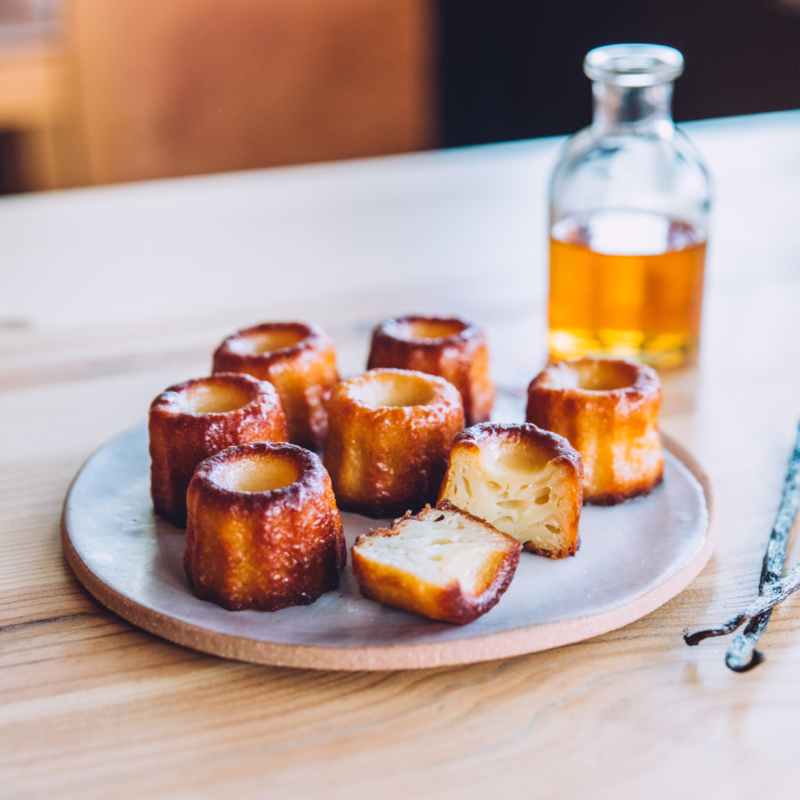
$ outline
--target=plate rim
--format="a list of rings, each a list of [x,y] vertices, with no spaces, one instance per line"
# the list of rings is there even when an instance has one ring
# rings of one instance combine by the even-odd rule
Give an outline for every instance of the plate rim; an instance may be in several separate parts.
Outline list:
[[[708,518],[703,544],[696,554],[676,573],[631,602],[594,614],[546,623],[538,623],[472,637],[435,642],[339,648],[326,645],[303,645],[268,642],[234,634],[215,631],[175,618],[134,601],[110,586],[83,561],[72,542],[67,522],[67,507],[75,483],[94,456],[125,435],[126,431],[98,448],[86,461],[71,482],[63,502],[60,527],[62,546],[68,562],[79,581],[98,602],[133,625],[174,643],[205,653],[243,662],[282,667],[348,671],[376,671],[431,668],[463,665],[539,652],[579,642],[619,629],[653,612],[685,589],[703,569],[713,553],[719,534],[719,524],[716,497],[710,477],[691,452],[665,433],[660,433],[664,447],[684,464],[701,485],[706,502]]]

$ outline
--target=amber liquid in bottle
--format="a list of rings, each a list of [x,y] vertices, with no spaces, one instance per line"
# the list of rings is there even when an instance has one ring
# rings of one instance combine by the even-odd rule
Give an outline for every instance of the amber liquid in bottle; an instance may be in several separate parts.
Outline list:
[[[557,221],[551,229],[550,258],[549,343],[553,359],[574,358],[589,354],[602,354],[635,358],[658,368],[676,367],[692,361],[696,356],[699,344],[706,244],[704,236],[690,225],[655,213],[632,211],[602,211],[589,214],[569,216]]]

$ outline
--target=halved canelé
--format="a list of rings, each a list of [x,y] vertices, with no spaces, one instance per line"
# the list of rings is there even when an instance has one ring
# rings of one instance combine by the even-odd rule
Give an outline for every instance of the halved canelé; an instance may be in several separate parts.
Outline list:
[[[435,503],[453,440],[464,424],[461,399],[458,390],[442,378],[413,371],[378,369],[338,384],[332,393],[329,404],[329,433],[324,456],[340,508],[375,518],[398,516],[408,510],[420,509],[427,503]]]
[[[272,383],[277,389],[286,418],[291,442],[313,450],[321,450],[324,444],[328,426],[327,404],[332,388],[339,381],[334,344],[318,325],[295,322],[266,323],[240,331],[224,341],[214,353],[213,372],[234,372],[245,373]]]
[[[168,388],[152,402],[149,414],[149,445],[151,460],[151,491],[155,513],[178,526],[186,525],[186,494],[191,479],[198,464],[207,458],[230,446],[256,441],[285,441],[288,437],[286,422],[276,390],[270,383],[241,374],[217,374],[212,376],[188,381]]]
[[[295,605],[307,605],[338,586],[340,572],[347,560],[342,525],[328,475],[317,455],[291,444],[261,442],[229,448],[204,461],[198,468],[188,490],[187,546],[184,561],[187,577],[199,597],[231,610],[256,609],[268,612]]]
[[[661,383],[655,370],[641,363],[629,360],[586,357],[578,360],[556,362],[550,365],[533,380],[528,388],[527,421],[565,437],[582,455],[584,467],[584,499],[588,504],[612,505],[637,496],[649,494],[663,478],[663,454],[658,422],[662,399]]]
[[[489,420],[496,390],[489,376],[489,355],[484,332],[478,325],[458,317],[435,317],[414,315],[384,320],[373,332],[367,369],[392,368],[414,370],[443,377],[458,389],[462,397],[466,426]]]
[[[498,531],[483,521],[444,501],[438,508],[427,507],[416,515],[407,514],[394,522],[391,528],[375,530],[358,538],[353,548],[353,571],[363,595],[369,599],[445,622],[463,624],[471,622],[487,612],[496,604],[511,582],[519,561],[521,546],[515,539]]]
[[[525,550],[555,559],[573,556],[579,547],[579,522],[582,505],[582,484],[583,472],[580,454],[562,437],[529,424],[484,423],[465,430],[457,437],[451,451],[447,473],[441,490],[440,501],[447,500],[521,542]]]

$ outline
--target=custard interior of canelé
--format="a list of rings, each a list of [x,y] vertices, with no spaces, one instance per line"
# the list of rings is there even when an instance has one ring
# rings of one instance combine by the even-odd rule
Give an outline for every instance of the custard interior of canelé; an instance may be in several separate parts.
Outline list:
[[[507,550],[508,546],[496,532],[458,512],[432,509],[421,515],[423,519],[406,519],[391,529],[394,535],[363,537],[357,546],[360,555],[374,562],[411,573],[418,580],[438,586],[446,586],[454,580],[458,581],[463,592],[474,596],[486,589],[487,577],[486,572],[493,567],[499,554]]]
[[[350,390],[351,397],[355,400],[369,406],[380,407],[409,407],[426,405],[435,397],[435,391],[428,381],[415,375],[404,375],[381,374],[370,375],[368,380],[364,380],[352,386]]]
[[[392,333],[398,338],[409,340],[430,340],[446,338],[462,332],[468,326],[463,322],[456,320],[422,319],[417,320],[408,320],[398,323]]]
[[[211,379],[209,382],[196,384],[187,390],[183,399],[183,412],[198,414],[225,413],[237,410],[248,404],[253,398],[253,391],[240,386],[224,384]]]
[[[474,456],[474,450],[454,454],[447,482],[447,498],[454,504],[524,543],[530,541],[546,551],[558,551],[564,530],[564,524],[559,502],[565,488],[564,477],[543,452],[531,444],[510,440],[493,440],[480,444],[480,456]]]
[[[259,355],[290,347],[300,342],[307,337],[307,332],[296,328],[277,328],[272,330],[253,332],[240,336],[229,344],[239,354],[248,355]]]
[[[633,385],[636,379],[636,371],[634,366],[623,362],[611,359],[586,359],[562,366],[559,370],[551,370],[549,374],[549,383],[553,388],[574,389],[603,392],[627,388]]]
[[[300,470],[291,457],[279,454],[269,453],[241,456],[233,461],[220,465],[214,472],[213,480],[224,488],[237,492],[254,493],[271,491],[283,488],[296,482],[300,476]]]

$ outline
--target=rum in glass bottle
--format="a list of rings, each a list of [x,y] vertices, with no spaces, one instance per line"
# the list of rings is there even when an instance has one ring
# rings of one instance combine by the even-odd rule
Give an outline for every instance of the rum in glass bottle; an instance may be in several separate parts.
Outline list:
[[[682,72],[683,60],[678,50],[654,45],[617,45],[590,51],[583,67],[593,82],[594,124],[569,139],[551,182],[549,342],[552,357],[560,359],[593,354],[633,357],[659,368],[676,367],[694,360],[699,348],[710,185],[706,169],[688,139],[673,125],[670,108],[672,81]]]

